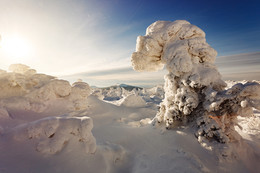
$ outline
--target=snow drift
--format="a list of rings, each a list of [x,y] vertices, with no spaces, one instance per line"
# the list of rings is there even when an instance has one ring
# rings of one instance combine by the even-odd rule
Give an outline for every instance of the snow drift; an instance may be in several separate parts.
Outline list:
[[[140,36],[137,38],[136,51],[132,55],[132,65],[135,71],[156,71],[162,69],[165,65],[169,73],[165,77],[165,82],[164,87],[165,93],[165,97],[153,122],[165,122],[166,128],[170,128],[180,122],[185,123],[191,121],[200,117],[198,123],[199,131],[196,136],[199,137],[216,139],[221,142],[227,142],[236,138],[237,134],[233,129],[238,115],[248,116],[252,114],[252,108],[259,109],[260,97],[259,93],[260,89],[260,85],[257,83],[238,84],[225,91],[226,84],[222,79],[214,63],[217,53],[206,41],[204,32],[198,27],[183,20],[178,20],[173,22],[165,21],[158,21],[152,24],[147,28],[145,36]]]

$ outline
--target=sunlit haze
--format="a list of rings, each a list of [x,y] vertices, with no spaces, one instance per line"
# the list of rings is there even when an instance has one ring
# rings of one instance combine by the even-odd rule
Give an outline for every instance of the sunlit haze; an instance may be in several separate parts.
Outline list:
[[[57,76],[73,82],[80,78],[92,85],[104,86],[119,83],[127,83],[147,86],[163,82],[164,71],[157,73],[137,73],[132,70],[131,63],[131,54],[135,49],[136,39],[138,35],[144,35],[147,27],[152,23],[158,20],[168,20],[172,21],[182,19],[186,20],[205,31],[207,41],[212,47],[218,51],[218,55],[226,57],[236,55],[246,55],[252,53],[257,53],[260,51],[260,13],[258,1],[251,1],[247,3],[236,1],[178,1],[146,1],[142,0],[124,1],[113,0],[109,1],[101,0],[97,1],[91,0],[58,0],[54,1],[50,0],[0,0],[0,34],[2,38],[0,52],[0,69],[6,70],[10,64],[17,63],[26,64],[39,72]],[[260,67],[260,58],[258,54],[255,63],[256,68]],[[248,59],[245,56],[241,58]]]
[[[1,40],[1,45],[3,52],[4,56],[7,57],[10,62],[15,63],[23,60],[24,59],[28,58],[33,51],[31,46],[27,41],[22,38],[21,38],[18,36],[14,36],[12,37],[3,37],[2,42]]]

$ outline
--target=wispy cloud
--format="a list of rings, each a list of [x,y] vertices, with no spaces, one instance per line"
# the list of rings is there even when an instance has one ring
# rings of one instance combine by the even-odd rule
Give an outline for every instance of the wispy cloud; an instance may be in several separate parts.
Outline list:
[[[107,70],[101,70],[89,72],[80,73],[72,74],[74,75],[60,76],[60,78],[68,79],[71,83],[80,78],[92,85],[101,86],[99,87],[106,86],[124,83],[133,85],[144,86],[153,86],[159,84],[163,84],[164,80],[164,76],[168,71],[164,70],[157,72],[138,72],[134,71],[131,67],[126,67],[124,68],[118,68]],[[217,67],[222,75],[224,80],[260,80],[260,52],[254,52],[256,53],[251,53],[234,55],[217,57],[216,62]]]
[[[260,80],[260,52],[256,52],[252,53],[247,53],[234,55],[224,56],[217,57],[216,62],[217,67],[218,67],[220,72],[225,80]]]
[[[59,76],[59,77],[70,81],[71,82],[75,82],[76,79],[81,79],[87,82],[91,85],[100,86],[100,87],[118,84],[126,83],[126,84],[142,86],[152,86],[154,85],[163,83],[164,80],[163,77],[166,73],[166,71],[164,70],[157,72],[138,72],[134,71],[131,67],[127,67],[125,68],[120,68],[109,70],[104,70],[91,72],[79,73],[71,75],[63,76]]]

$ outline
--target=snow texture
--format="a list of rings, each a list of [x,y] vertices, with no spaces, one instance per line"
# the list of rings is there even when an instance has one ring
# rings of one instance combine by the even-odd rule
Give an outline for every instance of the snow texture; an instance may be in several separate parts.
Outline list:
[[[199,129],[197,136],[200,143],[194,137],[194,133],[197,129],[196,125],[177,126],[175,130],[165,130],[164,126],[158,126],[159,128],[149,125],[157,110],[158,104],[164,97],[164,92],[162,86],[158,86],[148,89],[137,89],[127,90],[120,86],[105,88],[95,88],[93,94],[88,84],[80,81],[71,85],[66,81],[42,74],[29,74],[0,71],[1,86],[6,93],[1,93],[0,102],[0,172],[12,173],[17,172],[25,173],[30,172],[58,172],[67,173],[74,172],[81,173],[111,172],[115,173],[128,172],[236,172],[258,172],[260,154],[259,145],[259,131],[260,113],[253,109],[258,114],[249,118],[238,116],[236,129],[243,138],[248,139],[241,142],[222,144],[209,139],[216,139],[224,143],[227,137],[222,129],[222,121],[218,120],[211,114],[195,118]],[[241,86],[220,91],[206,87],[203,93],[207,93],[207,99],[212,101],[199,103],[200,109],[195,108],[196,113],[208,112],[214,107],[218,112],[227,98],[235,101],[235,92],[240,93],[238,102],[241,107],[246,108],[257,104],[258,95],[249,93],[253,90],[259,93],[257,84],[242,82]],[[187,92],[185,88],[177,91],[181,98]],[[233,109],[240,108],[230,104]],[[204,99],[200,96],[192,99]],[[232,154],[237,157],[228,157]],[[120,98],[114,101],[113,98]],[[231,161],[226,162],[227,158]],[[233,154],[235,149],[237,153]]]
[[[21,125],[13,129],[12,134],[13,132],[13,138],[18,141],[27,139],[35,141],[36,146],[35,150],[42,153],[47,154],[55,154],[59,152],[72,140],[77,141],[83,145],[86,153],[94,153],[96,149],[96,141],[91,132],[93,125],[92,119],[88,117],[50,117],[31,122],[27,124]]]
[[[88,84],[84,82],[76,82],[71,86],[69,82],[61,79],[56,79],[55,77],[37,73],[36,70],[32,69],[26,65],[18,64],[13,64],[15,65],[10,65],[9,70],[13,72],[6,72],[0,73],[0,83],[1,81],[0,90],[1,88],[0,97],[3,105],[10,106],[9,102],[16,103],[14,104],[17,108],[22,107],[28,110],[32,110],[36,112],[42,112],[47,109],[49,105],[51,105],[53,101],[58,100],[66,100],[72,103],[71,109],[76,110],[82,110],[87,108],[86,98],[90,95],[92,91]]]
[[[88,104],[87,103],[86,98],[91,94],[92,90],[88,84],[84,82],[76,82],[72,84],[71,93],[69,99],[73,102],[75,110],[79,110],[86,109]]]
[[[140,36],[137,38],[136,51],[132,55],[132,65],[135,71],[155,71],[160,70],[165,66],[169,73],[165,77],[165,85],[164,83],[165,96],[159,111],[154,119],[154,122],[165,122],[166,128],[170,128],[179,122],[185,123],[195,119],[199,116],[205,119],[198,124],[201,132],[196,133],[206,137],[212,138],[217,136],[217,140],[224,142],[237,138],[235,133],[231,133],[236,123],[236,116],[242,114],[245,116],[251,115],[250,111],[253,107],[259,110],[260,106],[260,99],[259,95],[260,87],[258,83],[237,84],[230,89],[224,91],[226,84],[222,79],[214,63],[217,53],[206,41],[204,32],[198,27],[183,20],[178,20],[173,22],[165,21],[158,21],[152,24],[147,28],[145,36]],[[217,124],[216,128],[213,124]]]
[[[141,96],[133,94],[131,94],[124,98],[121,104],[122,105],[129,107],[142,107],[146,106],[146,102]]]

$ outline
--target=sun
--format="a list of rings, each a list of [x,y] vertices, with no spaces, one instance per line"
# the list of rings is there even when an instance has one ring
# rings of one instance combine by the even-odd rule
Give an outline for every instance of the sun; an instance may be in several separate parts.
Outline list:
[[[18,36],[13,36],[9,37],[2,37],[1,40],[1,45],[0,50],[1,48],[6,57],[10,58],[10,59],[19,61],[20,60],[25,59],[30,55],[31,51],[31,47],[27,40],[23,38]]]

